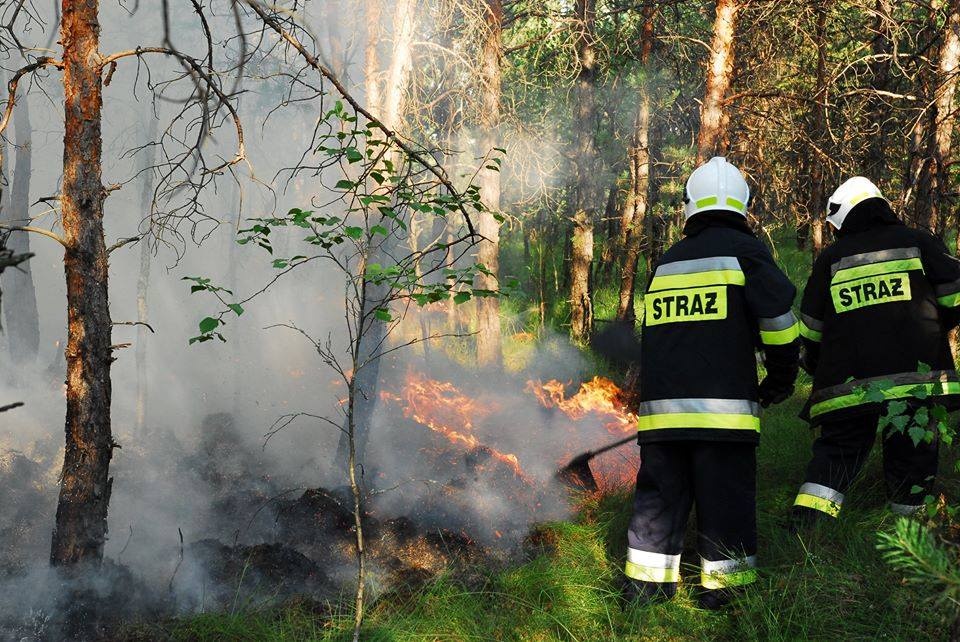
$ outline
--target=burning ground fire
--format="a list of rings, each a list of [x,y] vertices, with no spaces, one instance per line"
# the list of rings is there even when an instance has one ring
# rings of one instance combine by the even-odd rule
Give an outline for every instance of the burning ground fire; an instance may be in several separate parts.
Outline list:
[[[501,451],[482,441],[475,429],[500,410],[496,401],[471,397],[452,383],[432,379],[417,371],[409,370],[405,376],[403,388],[397,391],[380,391],[383,400],[400,406],[405,417],[444,437],[451,443],[470,451],[481,451],[510,468],[516,476],[527,483],[532,483],[516,454]],[[524,391],[536,398],[542,408],[562,412],[574,425],[590,416],[597,418],[610,434],[619,436],[635,430],[636,416],[624,408],[621,389],[611,380],[598,376],[580,386],[576,393],[567,397],[567,385],[557,380],[529,380]],[[571,451],[563,453],[563,458],[571,457],[579,446],[573,439],[570,446]],[[625,469],[620,477],[634,472]],[[586,448],[603,445],[587,443]]]
[[[577,392],[567,399],[564,384],[556,380],[551,380],[544,383],[537,381],[528,381],[526,391],[533,393],[545,408],[556,408],[562,411],[572,420],[577,421],[592,413],[605,418],[605,427],[614,434],[629,433],[636,429],[637,416],[625,409],[621,400],[623,392],[613,381],[596,375],[591,381],[582,384]]]

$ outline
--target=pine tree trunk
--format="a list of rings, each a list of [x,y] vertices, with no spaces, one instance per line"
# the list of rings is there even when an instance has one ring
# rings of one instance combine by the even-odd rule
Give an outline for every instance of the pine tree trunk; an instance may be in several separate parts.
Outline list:
[[[503,11],[502,0],[486,0],[486,31],[482,50],[481,79],[482,103],[480,117],[480,156],[487,154],[500,145],[499,136],[501,101],[501,68]],[[475,288],[494,290],[498,289],[499,253],[499,224],[493,215],[499,211],[501,183],[500,172],[487,166],[494,166],[488,162],[480,171],[479,178],[480,196],[487,211],[480,213],[478,231],[483,238],[478,245],[477,260],[491,272],[492,276],[482,274],[477,277]],[[477,334],[477,361],[480,366],[500,367],[502,360],[499,298],[494,297],[482,297],[477,300],[478,327]]]
[[[718,0],[716,4],[716,14],[707,73],[704,99],[701,108],[701,116],[697,155],[697,166],[714,156],[722,155],[727,146],[725,139],[728,116],[724,104],[727,93],[731,85],[733,69],[736,20],[739,7],[737,0]]]
[[[811,113],[810,137],[815,146],[810,150],[810,189],[807,207],[811,217],[810,224],[811,251],[814,258],[818,257],[825,244],[824,231],[824,220],[826,208],[826,184],[827,177],[824,171],[827,159],[821,156],[822,150],[826,148],[826,134],[827,124],[826,119],[827,97],[826,60],[826,44],[827,3],[823,2],[817,8],[815,33],[817,53],[816,76],[816,94]]]
[[[4,319],[12,361],[17,365],[34,362],[38,356],[40,336],[36,291],[29,261],[16,268],[5,271],[2,280],[2,288],[5,294]],[[9,193],[9,215],[7,219],[11,225],[25,226],[30,224],[29,214],[30,185],[32,170],[32,147],[29,99],[25,97],[18,102],[13,115],[16,143],[12,188]],[[30,254],[30,234],[23,232],[12,233],[5,246],[16,255]]]
[[[358,395],[354,409],[355,436],[352,440],[342,433],[338,446],[337,458],[341,465],[346,465],[352,449],[358,464],[362,467],[376,403],[379,383],[380,361],[378,357],[384,346],[389,323],[373,319],[374,311],[382,306],[389,293],[386,285],[365,284],[361,314],[372,319],[362,334],[355,339],[359,342],[359,358],[355,379]],[[402,115],[406,107],[406,93],[409,79],[416,4],[416,0],[401,0],[396,4],[393,21],[393,44],[391,65],[387,72],[385,92],[376,86],[376,75],[367,78],[366,90],[369,98],[372,94],[382,97],[376,106],[381,107],[381,121],[393,132],[402,126]],[[392,250],[399,243],[395,229],[389,236],[368,249],[367,262],[390,266]],[[379,25],[370,17],[368,37],[372,40],[379,39]],[[365,67],[368,72],[379,67],[378,58],[366,60]],[[368,56],[377,56],[377,43],[368,42],[366,52]],[[395,157],[391,159],[398,170],[402,159]]]
[[[953,105],[956,87],[956,76],[960,62],[960,1],[952,0],[949,5],[948,19],[939,49],[934,82],[930,84],[936,88],[933,103],[928,109],[925,146],[926,150],[917,185],[916,216],[917,224],[937,234],[943,234],[946,220],[941,210],[949,198],[949,169],[952,153],[952,139],[954,122]]]
[[[98,0],[62,0],[61,33],[65,112],[64,163],[61,198],[68,308],[66,403],[66,442],[61,485],[51,549],[51,564],[64,567],[84,562],[101,562],[107,529],[107,513],[112,484],[108,471],[113,449],[110,418],[111,388],[111,321],[108,302],[108,262],[103,229],[103,205],[106,194],[101,181],[101,128],[102,88],[99,47]]]
[[[628,154],[630,165],[630,193],[626,201],[631,209],[629,218],[630,224],[626,234],[617,316],[618,321],[631,321],[635,319],[634,301],[635,283],[642,241],[646,238],[648,249],[653,250],[653,225],[649,211],[651,174],[650,131],[651,109],[647,83],[642,83],[634,134]],[[648,68],[654,37],[653,25],[654,9],[645,7],[643,33],[641,45],[641,65]]]
[[[861,169],[861,173],[877,183],[882,181],[888,169],[887,157],[890,129],[890,108],[884,97],[876,93],[869,95],[866,107],[868,116],[867,121],[870,129],[867,135],[867,143]],[[872,80],[870,85],[873,90],[887,90],[890,83],[893,20],[892,16],[893,8],[891,0],[875,0],[874,8],[875,16],[873,28],[874,34],[870,52],[877,58],[870,65]]]
[[[571,338],[577,342],[585,342],[589,337],[592,329],[593,317],[590,276],[594,247],[595,189],[597,152],[595,139],[596,113],[594,92],[596,75],[596,52],[594,48],[596,12],[595,0],[577,0],[575,11],[576,15],[574,27],[577,31],[577,52],[580,67],[576,84],[576,93],[574,103],[574,129],[576,133],[576,183],[574,187],[573,203],[570,274]]]

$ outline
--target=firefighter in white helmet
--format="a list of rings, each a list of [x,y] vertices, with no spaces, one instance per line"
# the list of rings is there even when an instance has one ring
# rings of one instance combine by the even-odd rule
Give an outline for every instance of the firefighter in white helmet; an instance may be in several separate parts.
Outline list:
[[[644,300],[639,417],[638,422],[641,463],[637,478],[633,515],[628,532],[626,599],[645,602],[672,597],[680,576],[681,551],[690,510],[696,504],[702,590],[698,602],[705,608],[718,608],[728,601],[733,589],[755,581],[756,527],[756,450],[760,437],[760,407],[785,400],[792,392],[798,368],[799,324],[791,309],[796,290],[746,223],[749,189],[739,170],[719,156],[694,171],[686,185],[684,238],[668,250],[656,266]],[[765,354],[767,377],[758,384],[757,348]]]
[[[899,220],[876,185],[859,175],[842,183],[827,202],[826,220],[835,228],[837,240],[816,259],[801,304],[801,329],[804,347],[804,367],[814,378],[812,393],[803,413],[812,426],[822,429],[813,446],[813,456],[793,508],[795,526],[839,516],[848,489],[874,444],[881,415],[892,400],[898,402],[898,419],[883,421],[883,468],[890,508],[901,515],[915,512],[930,491],[937,466],[936,406],[953,409],[960,405],[960,386],[948,343],[948,331],[957,324],[960,301],[960,266],[939,238],[928,232],[908,227]]]

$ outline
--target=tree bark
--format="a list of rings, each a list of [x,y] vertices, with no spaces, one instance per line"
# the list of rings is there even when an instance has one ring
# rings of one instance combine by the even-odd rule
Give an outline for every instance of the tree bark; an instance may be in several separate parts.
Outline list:
[[[649,89],[647,81],[649,74],[645,74],[640,90],[639,103],[634,132],[628,153],[630,168],[630,189],[625,206],[630,208],[629,218],[625,217],[626,237],[617,315],[619,321],[635,321],[634,303],[635,281],[642,242],[645,237],[649,251],[653,246],[653,226],[649,208],[649,195],[651,178],[650,129],[651,114]],[[640,61],[645,70],[649,70],[649,61],[654,39],[654,8],[648,7],[643,10],[644,23],[642,34]]]
[[[707,73],[704,99],[701,108],[701,118],[696,161],[698,166],[714,156],[723,155],[727,146],[726,135],[728,116],[725,107],[725,99],[731,84],[733,70],[736,20],[739,7],[737,0],[718,0],[716,4],[716,14]]]
[[[877,93],[869,94],[867,104],[868,123],[867,143],[861,173],[877,182],[882,181],[888,169],[887,161],[890,108],[885,98]],[[877,58],[870,65],[872,79],[871,88],[878,91],[887,90],[890,83],[891,57],[892,49],[893,5],[891,0],[875,0],[874,10],[875,14],[873,40],[871,44],[871,54]]]
[[[338,462],[346,466],[352,449],[358,465],[363,466],[373,416],[377,401],[380,365],[379,353],[383,349],[389,323],[373,319],[362,335],[355,338],[359,345],[359,358],[355,381],[358,397],[354,406],[355,435],[352,439],[343,433],[338,445]],[[415,18],[416,0],[400,0],[396,5],[393,20],[393,43],[391,64],[386,76],[386,87],[383,93],[376,84],[376,75],[366,78],[366,93],[381,97],[381,122],[392,131],[400,129],[406,104],[406,94],[412,62],[412,44]],[[390,235],[368,249],[367,262],[391,266],[391,252],[399,242],[394,228]],[[365,284],[361,313],[365,317],[373,317],[374,311],[382,306],[388,294],[386,285]],[[368,40],[379,41],[379,4],[373,3],[370,10],[374,12],[368,23]],[[377,53],[378,42],[368,42],[366,54],[373,57],[364,62],[368,72],[380,68]],[[395,156],[392,160],[399,171],[400,158]]]
[[[60,492],[51,549],[51,563],[56,566],[69,566],[85,562],[100,563],[107,532],[107,513],[112,484],[108,468],[114,447],[110,419],[111,387],[111,321],[108,302],[108,262],[103,229],[103,204],[106,196],[101,180],[101,129],[102,87],[99,46],[98,0],[62,0],[61,33],[65,112],[64,161],[61,199],[68,309],[65,450]]]
[[[943,234],[945,219],[940,209],[949,200],[949,170],[952,153],[952,138],[954,125],[953,105],[956,88],[958,67],[960,63],[960,0],[950,0],[948,11],[948,17],[939,49],[935,80],[933,104],[928,108],[926,135],[926,151],[917,186],[916,223],[936,234]]]
[[[16,269],[7,270],[3,275],[2,288],[6,296],[6,305],[3,310],[11,357],[14,364],[20,365],[35,361],[39,350],[40,332],[36,293],[30,263],[26,261]],[[15,160],[7,221],[14,226],[29,226],[29,199],[32,168],[32,146],[29,101],[26,97],[18,102],[13,117],[16,141]],[[6,247],[16,255],[30,255],[30,235],[25,232],[13,232],[7,240]]]
[[[597,167],[597,154],[595,137],[596,115],[595,99],[596,63],[595,38],[596,8],[595,0],[576,0],[574,27],[577,31],[577,51],[579,66],[574,104],[574,129],[576,133],[575,163],[576,177],[572,201],[573,205],[570,276],[571,338],[576,342],[583,342],[588,339],[592,330],[593,316],[590,277],[594,248],[593,237],[596,199],[595,186]]]
[[[502,0],[486,0],[486,30],[482,50],[480,80],[482,96],[480,118],[480,155],[486,155],[500,145],[499,134],[501,103],[501,71],[503,11]],[[483,239],[479,242],[477,260],[488,269],[491,275],[481,274],[476,279],[475,288],[493,290],[498,289],[499,253],[499,223],[494,216],[500,209],[501,173],[488,161],[480,171],[478,178],[482,203],[486,209],[479,217],[479,232]],[[495,297],[480,297],[477,301],[478,329],[477,338],[477,361],[480,366],[501,367],[502,360],[499,298]]]
[[[815,32],[817,56],[815,85],[816,93],[811,110],[810,138],[813,143],[810,150],[810,188],[807,209],[810,214],[810,231],[811,251],[814,258],[818,257],[824,246],[824,225],[826,205],[826,159],[822,153],[827,144],[826,135],[827,82],[826,75],[826,36],[827,2],[822,2],[817,8]]]

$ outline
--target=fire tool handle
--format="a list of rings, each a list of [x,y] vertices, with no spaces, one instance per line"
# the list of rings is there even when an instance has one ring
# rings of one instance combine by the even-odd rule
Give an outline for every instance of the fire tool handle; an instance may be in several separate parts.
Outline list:
[[[592,457],[616,448],[631,442],[636,441],[637,438],[635,434],[596,450],[591,453]]]

